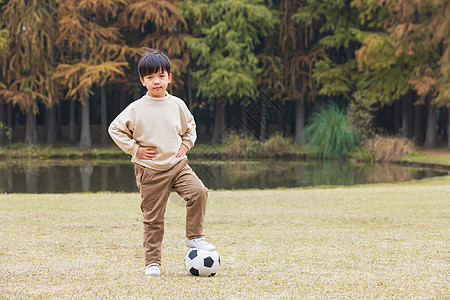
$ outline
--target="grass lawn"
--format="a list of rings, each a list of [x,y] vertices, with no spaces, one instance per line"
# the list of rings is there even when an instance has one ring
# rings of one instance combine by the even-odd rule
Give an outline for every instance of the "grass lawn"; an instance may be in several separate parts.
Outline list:
[[[410,154],[403,157],[400,161],[406,162],[423,164],[436,165],[446,166],[450,166],[450,149],[439,148],[441,149],[421,149],[417,152],[410,153]]]
[[[376,185],[327,189],[306,189],[227,191],[211,191],[207,214],[206,231],[208,240],[216,245],[221,256],[221,268],[216,277],[198,278],[189,276],[184,268],[184,257],[188,249],[184,245],[184,223],[185,211],[183,201],[173,193],[166,211],[166,233],[163,245],[162,277],[149,279],[143,275],[142,229],[138,194],[107,193],[89,194],[48,194],[40,195],[24,194],[0,195],[0,299],[61,298],[91,299],[98,298],[161,299],[275,299],[316,298],[351,299],[384,298],[394,299],[403,298],[449,299],[450,295],[450,221],[450,176],[442,178],[402,184]]]

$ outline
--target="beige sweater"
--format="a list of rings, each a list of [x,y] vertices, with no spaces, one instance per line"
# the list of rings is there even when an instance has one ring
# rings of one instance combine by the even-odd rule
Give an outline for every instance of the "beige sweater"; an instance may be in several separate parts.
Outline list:
[[[110,135],[117,145],[126,153],[132,156],[131,161],[149,168],[162,171],[169,169],[181,160],[187,156],[175,157],[182,143],[186,145],[189,149],[194,145],[196,138],[196,125],[193,117],[183,100],[169,94],[163,98],[154,98],[146,95],[127,106],[113,121],[110,125],[108,130]],[[135,156],[139,146],[156,146],[158,153],[153,160],[141,159]]]

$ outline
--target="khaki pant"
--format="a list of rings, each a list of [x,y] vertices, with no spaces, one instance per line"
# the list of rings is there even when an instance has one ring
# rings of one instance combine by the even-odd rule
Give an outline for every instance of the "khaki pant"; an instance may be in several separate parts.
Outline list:
[[[181,161],[169,170],[165,171],[159,171],[148,168],[135,163],[135,172],[137,185],[141,195],[141,208],[143,215],[144,230],[143,235],[144,240],[143,244],[145,253],[145,265],[152,263],[156,263],[161,264],[161,248],[164,232],[164,219],[166,206],[171,190],[174,189],[186,202],[186,237],[190,239],[203,236],[203,227],[208,193],[207,189],[193,171],[188,164],[188,160],[186,159]]]

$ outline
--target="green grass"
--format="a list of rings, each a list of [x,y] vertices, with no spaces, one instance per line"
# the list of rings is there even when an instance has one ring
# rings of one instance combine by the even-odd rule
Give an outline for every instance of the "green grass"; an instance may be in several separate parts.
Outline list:
[[[6,157],[8,159],[25,158],[46,160],[47,159],[72,159],[97,158],[101,159],[119,157],[127,157],[127,155],[115,145],[94,147],[90,150],[79,150],[76,146],[68,145],[48,146],[44,145],[32,146],[27,146],[19,143],[3,147],[0,147],[0,156]]]
[[[401,161],[406,162],[413,163],[426,164],[435,165],[450,166],[450,149],[444,149],[434,149],[429,153],[413,152],[401,158]]]
[[[75,298],[84,299],[124,298],[131,299],[271,299],[318,298],[346,299],[401,298],[449,299],[450,243],[449,239],[450,177],[402,184],[374,185],[328,189],[300,189],[233,191],[211,191],[205,229],[208,240],[216,245],[221,256],[221,271],[213,278],[197,278],[189,276],[184,269],[183,261],[188,249],[183,245],[185,209],[183,201],[172,193],[166,212],[166,233],[163,245],[162,278],[147,278],[143,275],[142,228],[138,194],[107,193],[91,194],[55,194],[33,195],[28,194],[0,195],[0,299],[19,299]]]
[[[120,158],[125,159],[130,157],[115,145],[103,146],[95,146],[90,150],[78,150],[76,146],[65,145],[51,146],[40,145],[38,146],[26,146],[22,144],[13,144],[8,146],[0,147],[0,159],[4,158],[7,159],[39,159],[43,160],[56,159],[105,159]],[[195,145],[196,146],[189,151],[189,157],[214,157],[219,158],[224,155],[224,144],[213,144],[200,143]],[[307,155],[314,155],[316,154],[315,150],[307,146],[291,145],[289,154],[296,157],[301,157]]]

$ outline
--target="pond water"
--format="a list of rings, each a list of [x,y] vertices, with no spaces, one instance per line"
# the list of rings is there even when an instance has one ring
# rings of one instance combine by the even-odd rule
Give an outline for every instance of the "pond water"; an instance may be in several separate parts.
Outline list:
[[[410,168],[389,164],[376,164],[370,165],[338,161],[298,161],[276,160],[246,161],[209,161],[191,160],[189,164],[209,189],[244,189],[255,188],[262,189],[282,187],[302,187],[332,185],[352,185],[368,183],[385,183],[400,182],[431,177],[449,175],[448,171],[429,169]],[[24,163],[0,163],[0,193],[59,193],[108,191],[115,192],[137,192],[135,181],[133,165],[128,161],[111,162],[87,161],[52,162],[48,163],[32,162]]]

